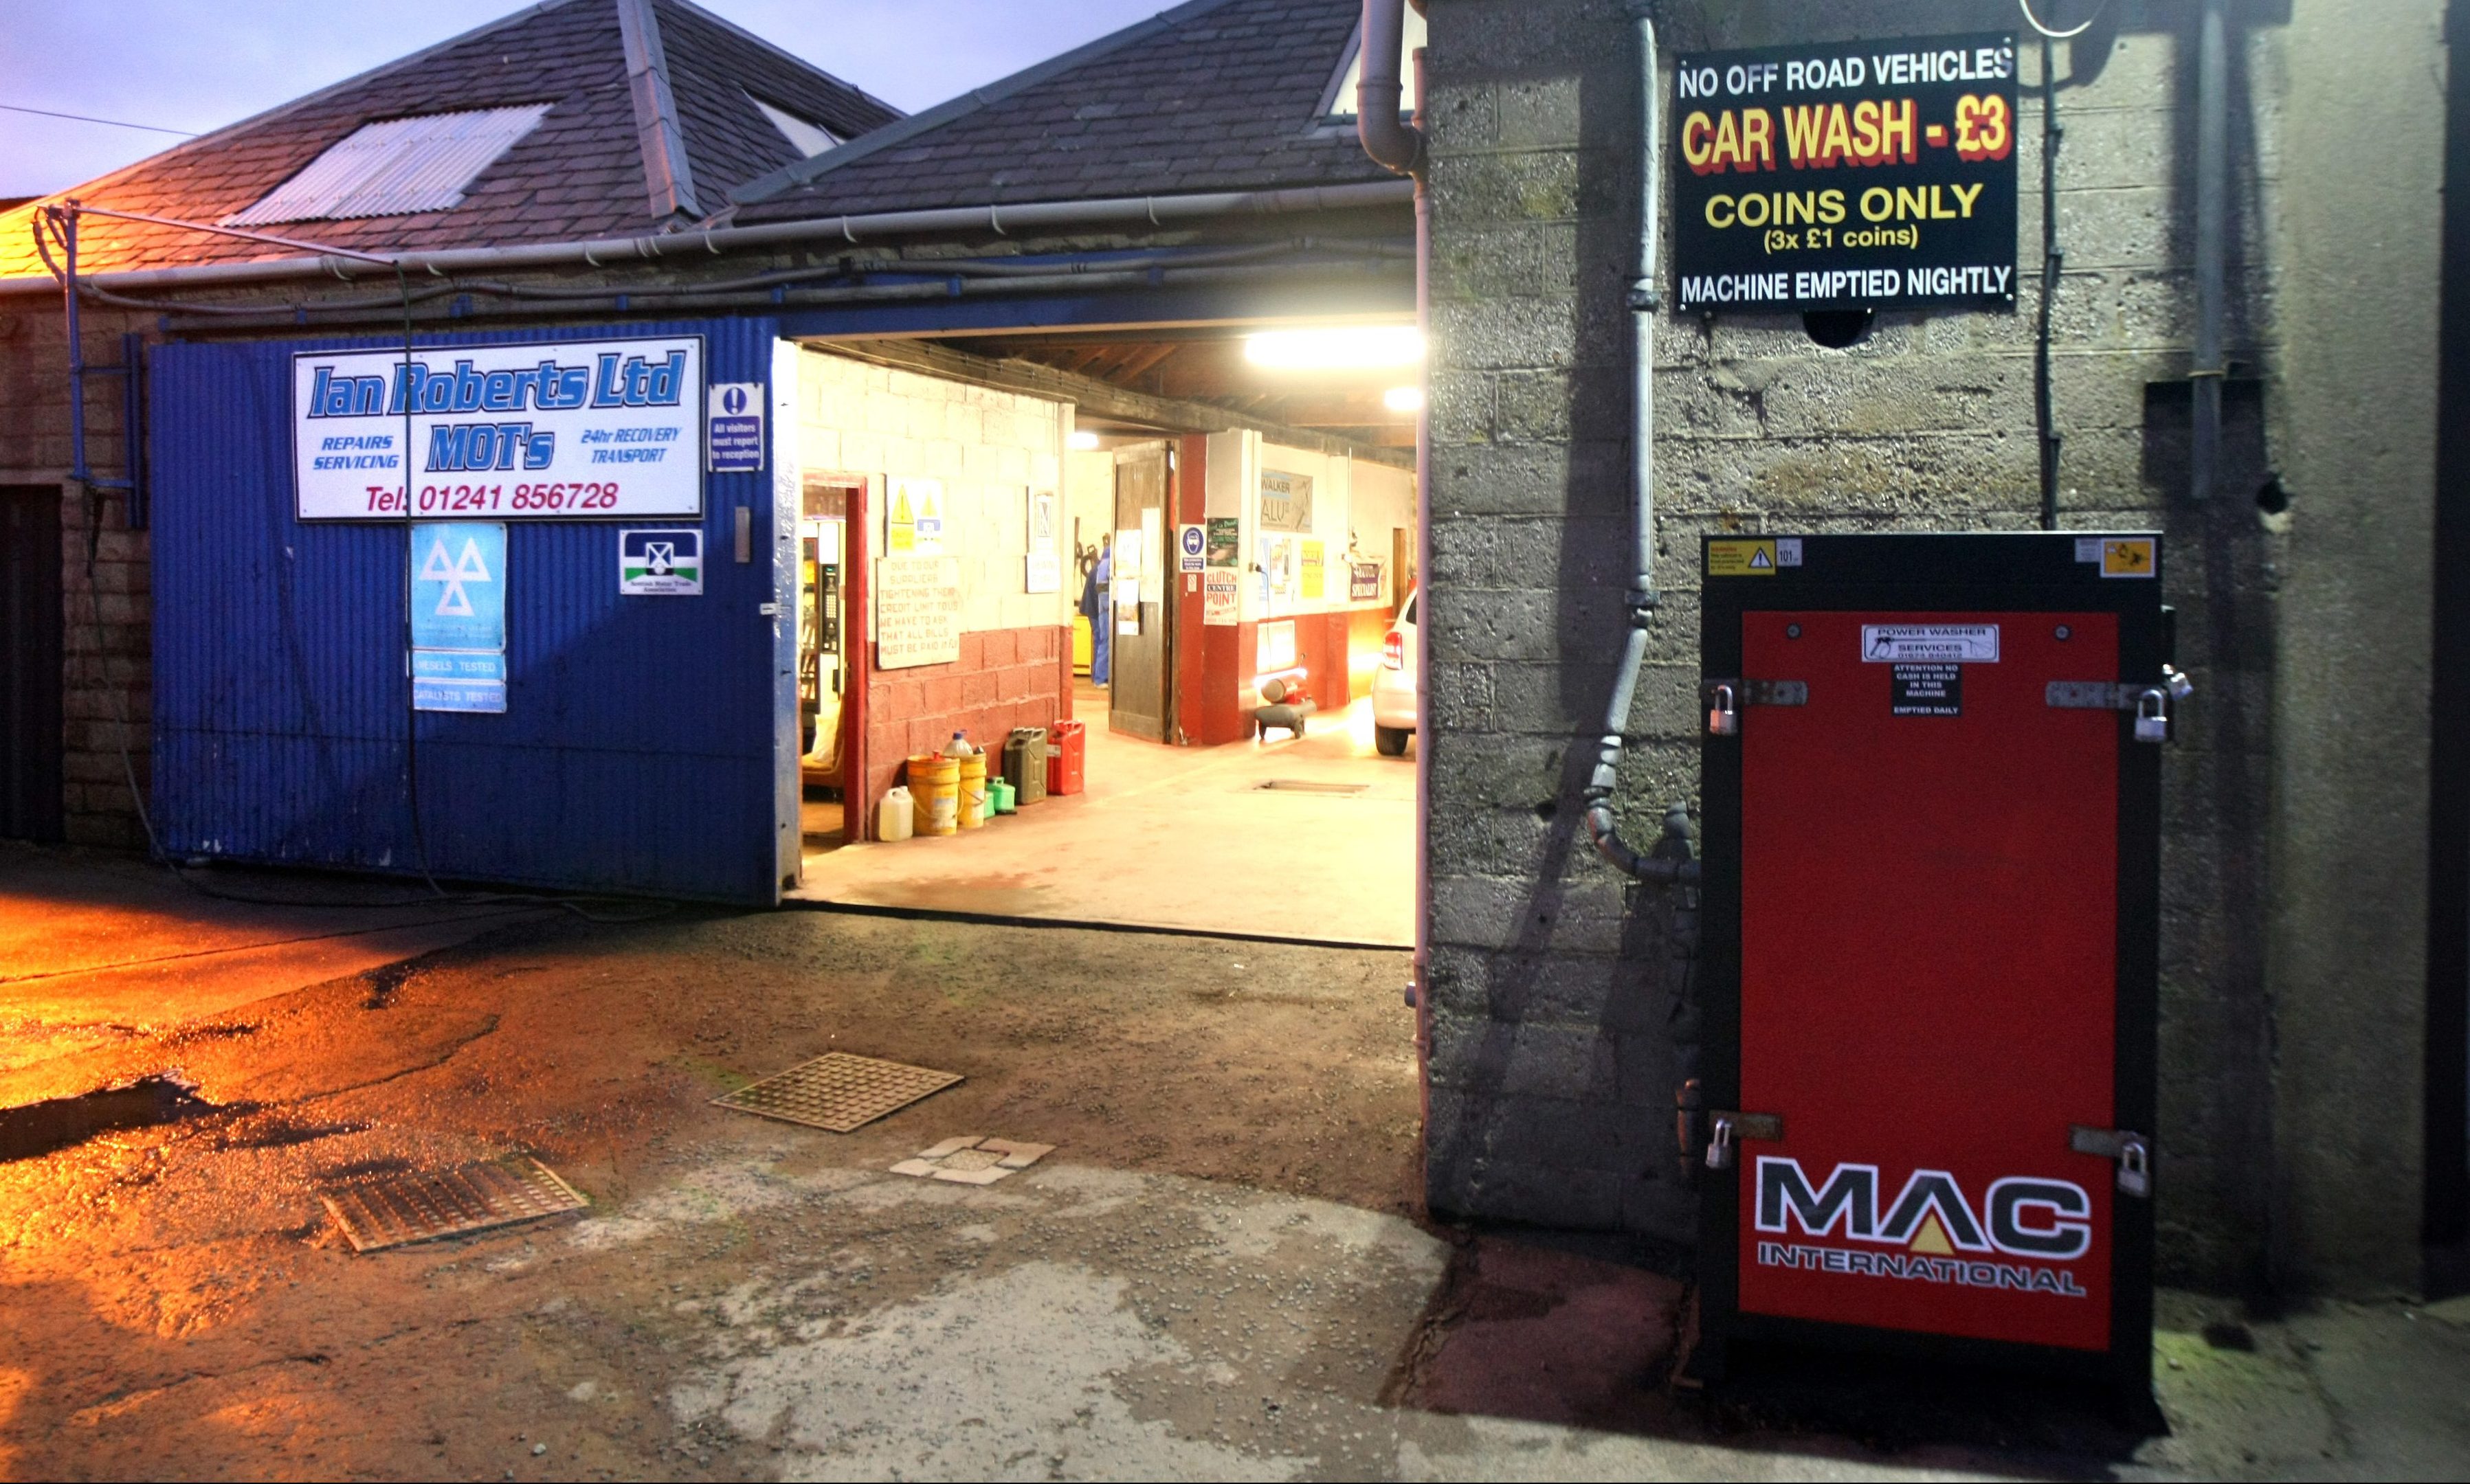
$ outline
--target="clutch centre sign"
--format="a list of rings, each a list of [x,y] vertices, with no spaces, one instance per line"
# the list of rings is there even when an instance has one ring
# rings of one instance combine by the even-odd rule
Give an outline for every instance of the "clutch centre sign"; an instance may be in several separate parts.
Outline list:
[[[293,359],[292,415],[296,514],[303,521],[402,519],[406,506],[407,409],[415,516],[492,520],[701,516],[703,504],[704,343],[699,336],[656,338],[428,347],[406,358],[402,351],[296,353]]]
[[[2012,308],[2016,289],[2016,51],[2011,33],[1844,43],[1685,55],[1676,67],[1670,173],[1675,182],[1674,260],[1679,310],[1815,311],[1942,307]]]

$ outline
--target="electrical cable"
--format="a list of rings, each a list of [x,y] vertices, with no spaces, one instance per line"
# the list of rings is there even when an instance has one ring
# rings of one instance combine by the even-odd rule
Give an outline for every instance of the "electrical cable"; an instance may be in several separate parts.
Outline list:
[[[36,108],[24,105],[0,104],[0,110],[104,125],[113,127],[170,134],[190,138],[200,137],[197,132],[79,114]]]
[[[2035,411],[2039,445],[2040,523],[2042,530],[2059,529],[2059,485],[2061,436],[2056,425],[2053,380],[2053,317],[2063,260],[2057,225],[2056,162],[2064,131],[2056,113],[2058,82],[2054,73],[2054,39],[2044,31],[2039,43],[2043,110],[2041,233],[2043,274],[2037,318],[2035,375]]]
[[[2035,13],[2030,0],[2016,0],[2026,23],[2045,40],[2066,40],[2082,35],[2097,22],[2108,7],[2109,0],[2103,0],[2084,22],[2069,30],[2056,30],[2043,23]]]

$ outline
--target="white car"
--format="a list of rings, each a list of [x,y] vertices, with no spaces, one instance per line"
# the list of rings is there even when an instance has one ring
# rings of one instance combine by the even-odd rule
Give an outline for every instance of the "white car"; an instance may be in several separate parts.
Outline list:
[[[1403,756],[1418,724],[1419,699],[1417,684],[1419,590],[1411,591],[1385,639],[1382,666],[1373,674],[1372,696],[1376,748],[1383,756]]]

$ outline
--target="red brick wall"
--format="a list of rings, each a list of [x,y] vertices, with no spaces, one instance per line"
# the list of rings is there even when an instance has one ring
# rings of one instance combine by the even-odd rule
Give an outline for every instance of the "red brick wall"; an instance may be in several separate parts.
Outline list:
[[[939,751],[956,730],[967,731],[972,744],[996,752],[1014,727],[1047,727],[1069,716],[1069,629],[1052,625],[962,634],[958,662],[874,672],[868,689],[866,709],[868,799],[879,800],[886,789],[904,780],[900,773],[909,754]]]

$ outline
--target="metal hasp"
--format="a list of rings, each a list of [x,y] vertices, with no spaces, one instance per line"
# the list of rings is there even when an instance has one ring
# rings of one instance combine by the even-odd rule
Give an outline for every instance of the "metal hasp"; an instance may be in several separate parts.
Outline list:
[[[2033,533],[1710,538],[1702,551],[1702,826],[1697,1080],[1677,1096],[1689,1172],[1701,1193],[1701,1339],[1689,1371],[1708,1381],[1759,1345],[1812,1345],[2040,1371],[2104,1382],[2149,1405],[2153,1275],[2160,742],[2191,687],[2170,665],[2159,537],[2147,533]]]

